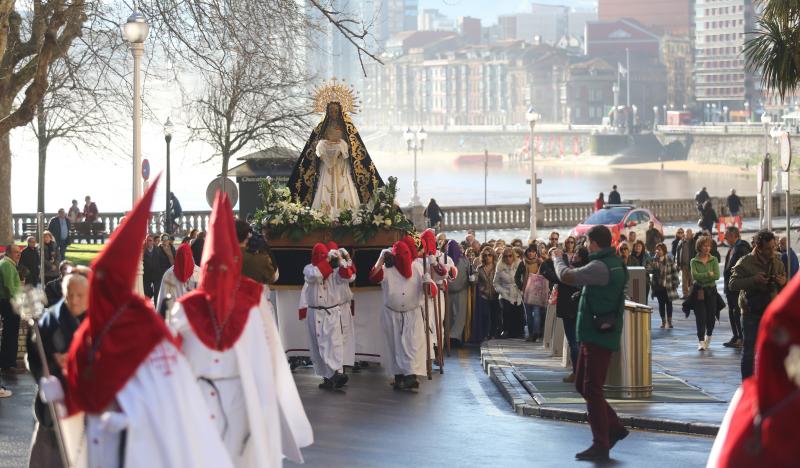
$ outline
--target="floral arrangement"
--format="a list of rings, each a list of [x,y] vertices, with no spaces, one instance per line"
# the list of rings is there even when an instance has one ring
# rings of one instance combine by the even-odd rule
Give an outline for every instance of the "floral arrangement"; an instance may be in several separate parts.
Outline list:
[[[268,177],[260,185],[264,208],[255,214],[255,223],[267,228],[271,234],[278,236],[284,235],[293,240],[298,240],[310,232],[323,229],[330,229],[334,238],[338,240],[350,234],[356,242],[365,242],[372,238],[382,229],[398,229],[411,234],[415,228],[395,202],[397,190],[397,177],[389,177],[388,184],[376,190],[369,202],[354,210],[344,210],[335,219],[322,212],[292,201],[289,189],[285,187],[276,187],[272,179]]]

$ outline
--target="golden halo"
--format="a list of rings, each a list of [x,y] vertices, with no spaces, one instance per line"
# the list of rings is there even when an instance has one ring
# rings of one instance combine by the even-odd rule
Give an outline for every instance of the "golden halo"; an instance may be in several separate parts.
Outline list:
[[[336,102],[341,105],[343,113],[357,113],[359,105],[357,93],[353,87],[344,83],[344,80],[340,81],[333,77],[332,79],[315,89],[314,105],[313,112],[325,113],[329,103]]]

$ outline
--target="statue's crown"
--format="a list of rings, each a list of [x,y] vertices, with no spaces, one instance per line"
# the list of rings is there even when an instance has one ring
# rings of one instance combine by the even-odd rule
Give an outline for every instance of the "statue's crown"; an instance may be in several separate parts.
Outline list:
[[[329,103],[335,102],[340,105],[343,113],[350,114],[357,113],[359,105],[357,93],[353,87],[344,83],[344,80],[340,81],[333,77],[330,81],[324,83],[315,89],[314,106],[314,112],[325,113]]]

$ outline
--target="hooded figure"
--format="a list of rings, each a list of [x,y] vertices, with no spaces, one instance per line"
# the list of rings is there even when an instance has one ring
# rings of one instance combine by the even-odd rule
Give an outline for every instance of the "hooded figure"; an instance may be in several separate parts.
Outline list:
[[[176,300],[186,294],[197,288],[200,276],[200,268],[194,263],[192,251],[189,244],[181,244],[176,252],[175,259],[175,264],[166,271],[161,281],[156,307],[157,312],[164,316],[171,310]],[[169,317],[165,318],[169,321]]]
[[[332,101],[325,106],[325,118],[313,131],[302,152],[287,183],[293,199],[307,206],[326,211],[336,217],[342,209],[355,208],[370,200],[374,192],[384,184],[361,139],[350,117],[340,102]]]
[[[201,387],[205,401],[205,411],[195,410],[214,423],[236,467],[280,467],[284,456],[298,462],[303,461],[299,449],[312,443],[313,436],[284,355],[277,329],[261,284],[241,275],[241,254],[235,232],[233,214],[227,195],[217,192],[203,252],[199,287],[178,300],[171,314],[170,327],[182,342],[184,352]]]
[[[708,461],[707,467],[788,467],[797,466],[800,455],[800,447],[797,443],[797,421],[800,416],[800,306],[800,275],[797,275],[771,303],[761,319],[756,346],[756,364],[754,376],[745,380],[734,396],[720,428]]]
[[[331,260],[335,258],[338,265],[338,270],[341,280],[336,282],[335,287],[337,290],[338,301],[340,308],[340,326],[342,334],[343,346],[343,366],[355,367],[355,348],[356,350],[353,294],[350,285],[356,278],[356,271],[355,266],[347,250],[338,246],[335,242],[330,241],[325,244],[329,250],[328,256]]]
[[[210,421],[195,409],[203,406],[203,398],[189,365],[179,351],[169,331],[148,300],[133,291],[152,200],[157,184],[158,178],[111,236],[105,248],[93,262],[90,276],[89,307],[85,318],[74,334],[65,365],[66,403],[70,417],[62,422],[65,444],[72,466],[169,467],[173,466],[232,467],[231,461]],[[42,398],[58,402],[58,380],[42,382]]]
[[[381,318],[381,323],[385,338],[385,348],[382,354],[382,366],[387,373],[394,376],[394,388],[399,390],[419,388],[418,375],[425,375],[427,371],[426,361],[423,301],[424,297],[423,282],[431,282],[430,277],[424,274],[422,263],[413,261],[411,251],[405,242],[399,241],[393,245],[391,252],[394,260],[392,268],[385,265],[387,250],[383,252],[370,273],[370,277],[373,282],[381,284],[384,303]]]
[[[447,246],[447,255],[453,264],[451,271],[451,278],[448,283],[447,293],[449,301],[450,333],[451,339],[457,340],[459,344],[463,341],[463,336],[467,318],[467,308],[469,284],[468,281],[471,266],[469,261],[462,253],[460,244],[454,240],[449,240]]]
[[[305,266],[303,272],[305,280],[304,291],[301,295],[301,312],[304,304],[307,311],[307,324],[309,336],[309,349],[316,374],[324,379],[319,388],[330,390],[344,386],[349,378],[340,372],[343,368],[344,348],[342,333],[340,286],[350,281],[351,272],[346,268],[340,268],[337,250],[335,255],[331,255],[333,251],[324,244],[318,243],[313,247],[311,263]]]

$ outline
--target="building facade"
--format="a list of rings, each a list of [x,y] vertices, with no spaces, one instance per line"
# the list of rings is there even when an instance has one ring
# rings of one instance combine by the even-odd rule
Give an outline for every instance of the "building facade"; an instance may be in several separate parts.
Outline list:
[[[598,15],[600,21],[611,21],[623,18],[629,18],[637,21],[661,34],[666,33],[677,36],[690,36],[692,19],[692,4],[703,0],[598,0]],[[739,4],[744,0],[739,0]]]
[[[700,105],[713,110],[705,114],[706,120],[724,120],[728,117],[722,114],[724,109],[739,110],[752,106],[761,99],[758,77],[745,69],[745,62],[743,51],[748,32],[755,29],[756,12],[752,0],[696,0],[694,9],[695,21],[694,53],[695,59],[694,79],[696,99]]]

